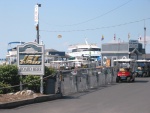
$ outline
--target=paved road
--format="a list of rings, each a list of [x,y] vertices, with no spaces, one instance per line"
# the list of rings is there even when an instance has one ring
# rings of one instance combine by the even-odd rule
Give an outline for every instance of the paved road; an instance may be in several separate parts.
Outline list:
[[[135,83],[121,83],[114,85],[106,87],[101,87],[101,88],[89,91],[83,93],[79,93],[71,96],[66,97],[63,99],[40,103],[28,105],[12,109],[2,109],[1,108],[0,113],[150,113],[150,78],[136,78],[136,79]]]

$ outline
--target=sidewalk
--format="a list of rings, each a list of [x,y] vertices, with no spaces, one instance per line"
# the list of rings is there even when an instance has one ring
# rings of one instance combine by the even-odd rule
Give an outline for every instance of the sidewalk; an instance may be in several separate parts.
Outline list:
[[[41,96],[30,99],[23,100],[11,102],[5,103],[0,103],[0,109],[8,109],[17,107],[30,104],[42,102],[49,101],[62,98],[62,94],[51,94],[49,95]]]

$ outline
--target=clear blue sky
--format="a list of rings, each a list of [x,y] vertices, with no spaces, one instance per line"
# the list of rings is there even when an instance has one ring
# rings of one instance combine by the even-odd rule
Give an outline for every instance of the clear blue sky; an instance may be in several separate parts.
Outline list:
[[[84,43],[85,37],[89,43],[96,43],[99,47],[103,43],[111,42],[115,42],[113,38],[116,33],[116,42],[119,38],[123,41],[128,42],[128,33],[130,33],[130,39],[136,39],[140,36],[144,37],[144,23],[143,19],[145,19],[145,25],[147,29],[146,35],[147,41],[146,51],[150,54],[150,12],[149,14],[150,8],[150,0],[0,0],[0,15],[1,13],[0,20],[0,58],[5,58],[7,51],[7,44],[12,41],[22,41],[27,42],[36,40],[36,32],[34,18],[34,7],[38,2],[42,5],[39,9],[40,36],[40,40],[44,42],[46,49],[52,48],[61,51],[67,51],[68,45],[80,43]],[[102,35],[104,35],[104,39],[102,42],[101,39]],[[57,35],[62,35],[62,38],[58,38]]]

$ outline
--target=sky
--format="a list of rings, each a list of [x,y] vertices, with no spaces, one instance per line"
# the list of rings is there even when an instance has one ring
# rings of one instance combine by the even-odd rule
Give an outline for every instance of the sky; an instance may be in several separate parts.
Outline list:
[[[36,3],[41,4],[41,7],[39,7],[39,25],[40,43],[42,40],[45,46],[45,49],[54,49],[59,51],[63,51],[67,52],[69,45],[81,43],[85,43],[85,38],[88,43],[96,43],[100,48],[102,43],[117,43],[118,41],[123,42],[128,42],[128,34],[130,34],[130,40],[138,40],[139,36],[141,38],[140,42],[143,43],[144,37],[144,25],[146,28],[146,53],[150,53],[150,12],[149,14],[150,8],[150,0],[0,0],[0,15],[1,13],[0,20],[0,58],[5,58],[7,53],[8,45],[9,42],[20,41],[27,42],[31,42],[36,40],[37,34],[36,28],[36,24],[34,20],[34,10]],[[105,39],[101,41],[102,35]],[[61,39],[57,37],[61,35]],[[115,35],[115,41],[114,38],[114,33]]]

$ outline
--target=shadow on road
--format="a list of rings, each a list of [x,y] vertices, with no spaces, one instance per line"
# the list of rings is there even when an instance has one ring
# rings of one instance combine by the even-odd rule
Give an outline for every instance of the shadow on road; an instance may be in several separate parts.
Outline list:
[[[104,89],[108,87],[112,87],[111,86],[123,83],[127,83],[127,84],[134,83],[132,84],[141,83],[147,83],[150,81],[145,79],[145,78],[141,78],[137,79],[133,82],[128,83],[129,82],[124,82],[124,81],[120,83],[115,84],[115,83],[109,85],[108,83],[108,85],[104,85],[96,88],[91,88],[87,90],[83,91],[81,91],[71,94],[63,96],[62,100],[63,99],[79,99],[80,97],[88,94],[94,92]]]
[[[135,83],[146,83],[150,81],[147,80],[136,80]]]
[[[114,86],[112,85],[117,85],[113,83],[113,84],[104,85],[96,88],[91,88],[87,90],[83,91],[81,91],[71,94],[63,96],[62,99],[78,99],[82,96],[95,92],[106,88],[109,87]]]

